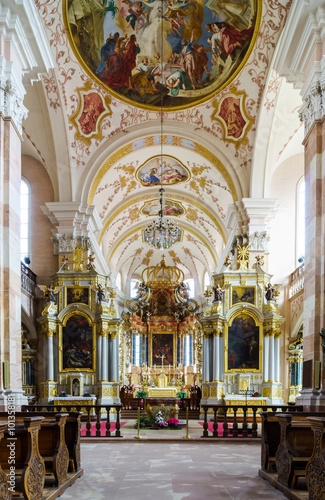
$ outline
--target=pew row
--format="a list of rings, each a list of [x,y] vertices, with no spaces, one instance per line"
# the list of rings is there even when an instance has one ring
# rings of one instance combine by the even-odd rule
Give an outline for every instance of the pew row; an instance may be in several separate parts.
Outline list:
[[[42,499],[53,500],[62,494],[68,486],[72,485],[78,477],[82,476],[83,472],[80,465],[80,412],[73,412],[70,414],[58,414],[54,412],[46,412],[45,416],[37,414],[37,417],[30,417],[30,412],[17,412],[15,415],[15,421],[16,425],[13,432],[17,439],[16,444],[16,448],[22,446],[26,448],[25,444],[21,442],[21,434],[27,422],[31,420],[39,422],[37,441],[33,443],[34,449],[29,453],[38,454],[41,458],[45,470],[44,475],[45,485],[41,489],[38,484],[37,490],[41,493],[34,500]],[[18,480],[21,476],[21,481],[17,480],[17,488],[19,487],[24,498],[27,499],[35,498],[30,493],[29,489],[24,489],[23,478],[23,469],[20,463],[20,467],[16,466],[16,477]],[[2,420],[6,414],[5,412],[0,412],[0,420]],[[6,457],[4,456],[4,468],[8,467]],[[0,442],[0,447],[2,454],[4,446]],[[9,441],[10,435],[4,437]],[[2,462],[0,452],[0,464]]]
[[[9,481],[9,477],[3,470],[0,462],[0,499],[5,500],[11,500],[12,498],[12,494],[10,485]],[[3,439],[5,431],[7,431],[8,427],[8,426],[7,422],[0,422],[0,447],[1,445],[1,440]]]
[[[14,431],[5,430],[0,445],[0,463],[3,470],[10,478],[9,486],[12,492],[16,493],[20,492],[24,499],[43,500],[43,491],[45,479],[45,466],[44,461],[39,452],[38,441],[41,424],[45,417],[27,417],[23,419],[23,425],[16,425]]]
[[[261,467],[259,475],[270,482],[274,486],[285,494],[287,498],[296,499],[307,498],[303,490],[308,488],[308,498],[318,500],[325,500],[325,437],[324,433],[325,421],[325,414],[319,413],[298,412],[294,414],[277,414],[262,412],[262,436]],[[296,489],[299,478],[304,478],[307,483],[301,483],[298,490]]]

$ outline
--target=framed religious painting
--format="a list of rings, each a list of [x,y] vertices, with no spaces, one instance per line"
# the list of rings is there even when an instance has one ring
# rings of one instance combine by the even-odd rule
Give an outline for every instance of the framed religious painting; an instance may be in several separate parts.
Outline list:
[[[66,287],[65,288],[65,302],[66,306],[73,304],[84,304],[90,307],[90,301],[91,297],[90,288],[88,287],[73,286],[69,287],[70,286]]]
[[[262,331],[262,326],[254,317],[246,313],[242,312],[235,316],[225,330],[225,372],[262,372],[262,367],[263,340]]]
[[[150,356],[151,366],[155,365],[160,366],[165,366],[169,365],[174,366],[176,362],[176,352],[175,337],[173,333],[153,333],[151,337],[151,343]]]
[[[59,371],[96,371],[96,326],[84,315],[77,313],[70,313],[65,319],[59,331]]]
[[[249,303],[255,305],[255,287],[253,286],[233,286],[231,289],[231,307],[239,303]]]

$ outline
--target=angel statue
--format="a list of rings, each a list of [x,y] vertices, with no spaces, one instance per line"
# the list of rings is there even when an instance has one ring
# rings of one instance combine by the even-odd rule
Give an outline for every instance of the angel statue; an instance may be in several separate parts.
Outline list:
[[[272,283],[268,283],[268,284],[265,289],[266,289],[266,291],[265,296],[267,301],[274,301],[274,289],[271,284]]]
[[[223,300],[223,296],[224,290],[222,290],[218,282],[216,287],[213,287],[214,291],[214,298],[213,302],[221,302]]]
[[[104,301],[106,301],[105,294],[105,288],[99,283],[96,289],[97,293],[98,303],[100,303]]]
[[[56,299],[55,295],[57,292],[59,288],[60,287],[53,287],[53,284],[51,284],[49,288],[45,285],[41,285],[41,287],[44,293],[44,298],[48,301],[52,303],[56,303]]]

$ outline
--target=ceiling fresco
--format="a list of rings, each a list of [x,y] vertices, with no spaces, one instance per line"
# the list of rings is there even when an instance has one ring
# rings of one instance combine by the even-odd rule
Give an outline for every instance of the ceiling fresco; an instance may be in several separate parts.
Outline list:
[[[145,267],[160,263],[162,252],[153,249],[143,241],[143,230],[157,215],[159,188],[163,183],[165,204],[164,212],[181,230],[181,241],[165,252],[166,265],[179,264],[186,278],[195,277],[198,293],[202,292],[205,272],[211,275],[223,261],[223,252],[231,231],[227,215],[232,205],[251,195],[252,171],[265,168],[265,156],[272,157],[272,164],[279,163],[293,150],[291,144],[297,142],[297,124],[293,119],[297,105],[294,93],[285,91],[272,67],[273,56],[290,8],[291,0],[233,0],[229,2],[218,0],[123,0],[62,0],[37,0],[36,5],[51,47],[55,67],[28,90],[24,103],[31,110],[24,124],[23,153],[38,160],[50,177],[55,195],[53,201],[93,208],[98,218],[97,243],[102,255],[101,264],[113,281],[121,272],[123,292],[128,293],[127,284],[130,277],[139,277]],[[119,69],[122,57],[131,51],[131,38],[139,50],[128,69],[127,80]],[[182,55],[182,40],[191,43],[193,33],[192,51],[195,55],[194,88],[189,75],[192,56]],[[279,130],[272,142],[267,132],[285,113],[285,130]],[[171,88],[165,83],[175,70],[186,88]],[[142,65],[142,75],[135,68]],[[124,85],[117,86],[120,76]],[[263,187],[258,196],[263,197]]]
[[[231,3],[218,0],[108,0],[104,2],[93,0],[86,3],[75,0],[64,0],[64,17],[72,47],[82,65],[90,76],[108,88],[111,93],[121,99],[136,105],[154,109],[162,106],[166,109],[179,109],[197,104],[208,99],[233,80],[248,59],[257,38],[261,15],[261,2],[257,0],[235,0]]]

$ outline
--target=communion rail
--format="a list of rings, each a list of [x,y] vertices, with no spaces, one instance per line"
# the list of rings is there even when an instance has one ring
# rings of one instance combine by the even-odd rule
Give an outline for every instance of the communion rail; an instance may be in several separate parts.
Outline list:
[[[51,405],[26,405],[22,406],[22,411],[25,411],[33,413],[50,411],[48,412],[63,412],[67,413],[79,411],[78,412],[83,412],[82,421],[86,421],[86,430],[85,437],[122,437],[120,430],[121,426],[120,423],[120,414],[122,405],[92,405],[74,404],[71,406],[56,403]],[[116,421],[111,422],[110,417],[110,410],[115,408],[116,414]],[[96,432],[93,436],[91,432],[92,423],[96,419]],[[111,431],[112,423],[115,424],[115,431]]]
[[[292,413],[298,411],[303,411],[303,406],[285,405],[262,405],[258,406],[245,404],[237,406],[231,405],[222,405],[200,404],[204,414],[203,433],[202,437],[206,438],[227,437],[233,438],[244,437],[248,437],[259,438],[257,423],[257,416],[261,411],[284,412],[288,412]],[[212,434],[209,434],[208,427],[208,413],[209,409],[213,411],[213,429]],[[223,422],[222,429],[218,430],[218,423]]]

